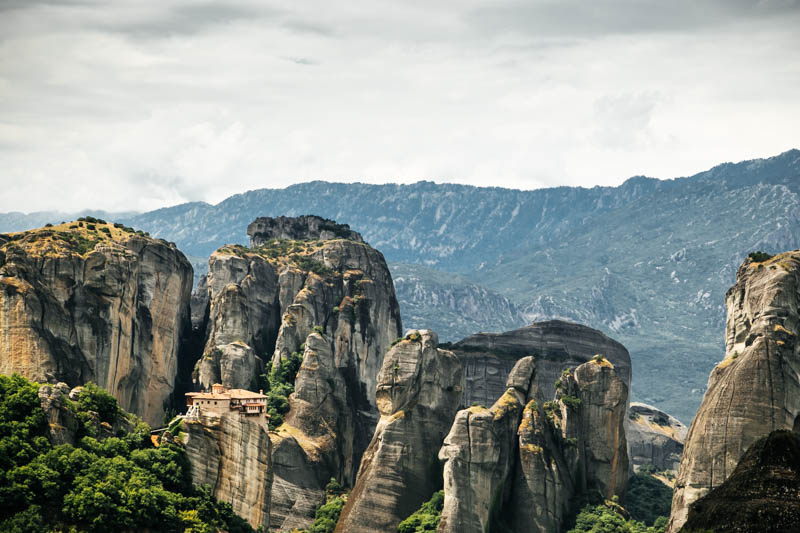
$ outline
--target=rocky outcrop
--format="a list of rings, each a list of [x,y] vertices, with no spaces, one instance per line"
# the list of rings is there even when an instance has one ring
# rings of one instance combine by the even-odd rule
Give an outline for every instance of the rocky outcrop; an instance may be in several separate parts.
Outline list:
[[[800,332],[798,306],[800,291],[800,251],[783,253],[761,263],[747,259],[738,270],[736,283],[727,293],[726,353],[724,359],[712,370],[702,404],[691,424],[677,478],[668,531],[677,532],[686,519],[689,505],[725,481],[731,474],[747,448],[763,436],[777,429],[800,428],[800,359],[797,353],[797,336]]]
[[[540,533],[561,531],[565,519],[575,502],[584,499],[607,499],[624,495],[628,474],[627,445],[623,428],[628,394],[627,387],[608,360],[598,358],[562,375],[555,400],[542,405],[533,400],[526,406],[519,428],[518,466],[512,492],[512,497],[503,514],[508,519],[513,530]]]
[[[598,331],[583,325],[561,321],[554,320],[534,323],[522,328],[502,333],[478,333],[451,345],[451,349],[464,362],[466,377],[464,405],[478,404],[489,405],[505,391],[505,381],[517,360],[524,356],[533,355],[536,359],[536,398],[539,403],[551,400],[555,391],[554,384],[564,369],[577,366],[590,360],[594,355],[601,354],[613,364],[618,377],[630,388],[631,374],[630,356],[624,346]]]
[[[703,531],[751,533],[771,532],[788,533],[796,532],[800,523],[800,440],[796,434],[786,430],[777,430],[755,442],[745,453],[727,480],[690,506],[687,520],[681,532]]]
[[[686,436],[688,432],[688,428],[675,418],[652,406],[641,403],[632,402],[629,407],[628,416],[625,421],[625,431],[629,447],[630,461],[635,471],[641,466],[652,465],[661,472],[667,470],[677,471],[679,466]]]
[[[302,363],[295,381],[295,392],[290,397],[290,410],[284,423],[271,435],[274,451],[273,459],[275,476],[271,528],[283,531],[306,528],[313,519],[316,508],[325,501],[325,486],[331,477],[342,478],[344,473],[353,471],[354,446],[360,445],[358,432],[363,430],[368,421],[357,412],[347,408],[349,400],[346,376],[337,365],[331,339],[315,331],[307,337]]]
[[[139,415],[152,425],[161,424],[165,404],[174,387],[181,337],[188,329],[192,268],[181,252],[172,244],[135,233],[128,228],[97,222],[80,221],[6,236],[0,244],[0,373],[17,372],[32,380],[55,383],[62,381],[73,387],[92,380],[118,398],[121,408]]]
[[[55,446],[63,444],[70,444],[74,446],[79,424],[75,411],[69,408],[67,402],[71,390],[66,383],[60,382],[54,385],[42,385],[39,389],[38,394],[42,408],[47,418],[48,424],[48,440]]]
[[[272,240],[323,240],[342,239],[364,243],[363,239],[360,234],[350,229],[349,225],[336,223],[335,221],[312,215],[306,215],[298,217],[289,217],[281,216],[273,218],[269,217],[258,218],[247,227],[247,234],[251,239],[251,245],[255,247],[263,245]]]
[[[257,357],[251,347],[239,341],[217,346],[207,353],[197,362],[193,376],[193,380],[202,389],[210,389],[213,384],[221,384],[227,389],[257,389],[256,376],[263,371],[263,361]]]
[[[227,246],[213,253],[209,261],[209,272],[205,281],[207,295],[196,294],[193,314],[198,322],[207,314],[205,355],[221,346],[239,341],[253,348],[256,356],[275,365],[293,352],[302,351],[300,346],[317,325],[335,339],[335,352],[353,369],[355,378],[361,384],[363,400],[374,407],[375,378],[390,343],[401,334],[399,311],[389,271],[382,254],[361,241],[360,236],[340,230],[321,230],[312,224],[324,220],[317,217],[301,217],[294,219],[280,217],[276,219],[260,218],[250,226],[251,248]],[[271,219],[278,228],[289,228],[276,233],[254,229],[269,226]],[[287,236],[299,239],[312,238],[317,240],[284,240]],[[352,240],[341,238],[339,234],[353,236]],[[207,311],[198,308],[207,301]],[[325,220],[325,228],[334,223]]]
[[[413,512],[437,490],[441,488],[442,481],[436,453],[449,429],[463,394],[463,371],[460,363],[453,353],[437,348],[439,338],[429,330],[412,331],[387,353],[378,377],[376,398],[381,417],[372,440],[363,457],[355,486],[349,497],[337,526],[336,532],[379,533],[396,530],[399,523]]]
[[[290,409],[282,425],[271,432],[275,480],[271,508],[270,528],[283,530],[308,527],[316,508],[325,501],[324,485],[333,477],[352,487],[361,457],[378,420],[375,398],[376,378],[391,342],[401,335],[399,310],[389,271],[383,256],[346,227],[318,217],[280,218],[260,219],[250,225],[251,247],[225,246],[210,256],[208,275],[195,293],[193,311],[196,324],[205,323],[205,348],[195,369],[196,387],[204,387],[218,377],[224,381],[226,364],[241,383],[260,374],[261,361],[274,367],[296,352],[304,355],[289,401]],[[198,294],[205,285],[206,295]],[[231,347],[237,345],[235,358]]]
[[[234,512],[248,521],[253,528],[268,527],[272,481],[272,451],[266,423],[262,417],[248,417],[237,413],[221,415],[211,410],[201,410],[198,417],[184,419],[183,426],[186,436],[185,445],[187,456],[191,464],[192,480],[194,484],[208,486],[217,500],[231,504]]]
[[[490,530],[492,520],[499,514],[504,501],[509,497],[515,457],[516,433],[535,370],[535,364],[532,357],[526,357],[519,360],[512,370],[507,381],[507,390],[489,409],[477,406],[459,411],[439,453],[439,458],[444,461],[444,481],[445,499],[438,531],[442,533],[455,533],[484,532]]]

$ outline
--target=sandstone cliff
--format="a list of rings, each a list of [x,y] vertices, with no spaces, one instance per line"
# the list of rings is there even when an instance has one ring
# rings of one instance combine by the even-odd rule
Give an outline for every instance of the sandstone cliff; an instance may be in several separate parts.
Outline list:
[[[463,394],[463,371],[460,363],[453,353],[437,348],[439,338],[429,330],[412,331],[388,352],[378,376],[377,401],[381,417],[372,440],[363,457],[355,486],[348,499],[336,528],[337,532],[349,532],[378,533],[396,530],[399,523],[414,511],[442,486],[441,472],[436,454],[451,424]]]
[[[455,343],[450,347],[462,361],[465,367],[466,383],[464,405],[478,404],[489,405],[506,390],[505,381],[517,360],[528,355],[534,355],[536,359],[536,398],[540,403],[552,399],[555,391],[554,384],[564,369],[577,366],[588,361],[596,354],[604,355],[614,366],[618,375],[630,389],[631,367],[630,357],[624,346],[598,331],[583,325],[555,320],[535,323],[522,328],[502,333],[478,333]]]
[[[628,416],[625,421],[625,430],[628,443],[632,467],[637,471],[640,466],[653,465],[660,471],[668,470],[677,471],[679,466],[688,428],[675,418],[652,406],[641,403],[632,402],[629,407]]]
[[[553,400],[542,403],[535,400],[538,366],[531,357],[520,359],[508,378],[509,388],[490,409],[474,406],[459,412],[439,456],[444,460],[445,502],[438,532],[483,532],[501,529],[539,533],[560,531],[574,504],[584,498],[609,498],[624,495],[628,473],[627,445],[623,426],[627,406],[628,388],[607,359],[599,357],[561,374]]]
[[[798,302],[800,291],[800,251],[783,253],[762,263],[747,259],[738,270],[736,283],[727,293],[726,353],[724,358],[711,373],[703,401],[690,427],[677,479],[668,531],[677,532],[686,519],[689,504],[721,484],[730,476],[746,449],[758,439],[776,429],[797,429],[800,425],[800,365],[796,342],[799,326]]]
[[[351,230],[349,225],[336,223],[335,221],[312,215],[307,215],[296,217],[260,217],[248,225],[247,233],[251,238],[251,246],[261,246],[273,240],[325,240],[342,239],[364,243],[363,238],[359,233]]]
[[[627,444],[623,427],[629,390],[607,359],[597,358],[562,374],[554,401],[539,404],[532,399],[525,408],[518,432],[518,466],[513,483],[512,496],[503,513],[513,530],[540,533],[561,531],[564,519],[581,498],[606,499],[624,495],[628,474]]]
[[[194,372],[196,388],[206,387],[218,378],[223,385],[251,388],[263,365],[277,367],[295,351],[304,355],[289,401],[290,409],[282,425],[271,432],[274,478],[270,527],[282,530],[307,527],[314,517],[314,510],[325,501],[324,486],[333,476],[346,485],[353,485],[361,457],[379,417],[375,401],[376,377],[392,341],[401,335],[400,314],[389,271],[383,256],[345,226],[317,217],[258,219],[248,227],[252,247],[226,246],[213,253],[209,261],[209,272],[194,294],[192,314],[196,329],[203,332],[205,346]]]
[[[703,531],[750,533],[792,533],[797,531],[800,523],[800,440],[796,434],[785,430],[777,430],[755,442],[745,453],[728,479],[703,497],[690,505],[687,521],[682,532]]]
[[[263,417],[249,417],[235,413],[223,416],[210,410],[201,410],[198,417],[183,419],[186,453],[191,465],[193,483],[197,485],[207,485],[216,499],[231,504],[235,513],[248,521],[253,528],[263,527],[267,529],[269,522],[270,500],[272,484],[271,444]]]
[[[135,233],[129,228],[98,222],[79,221],[5,236],[0,241],[0,372],[8,374],[17,372],[32,380],[51,382],[64,381],[71,387],[91,381],[108,390],[118,399],[122,408],[139,415],[152,425],[161,424],[164,406],[174,386],[181,337],[188,329],[192,268],[181,252],[172,244]]]
[[[225,364],[224,346],[236,342],[249,346],[262,361],[277,365],[281,359],[297,351],[316,325],[333,338],[338,365],[350,367],[363,390],[358,393],[367,405],[374,405],[375,378],[390,343],[401,334],[400,314],[389,271],[382,254],[363,242],[359,235],[346,227],[317,217],[281,218],[260,218],[248,227],[252,247],[226,246],[216,251],[209,259],[209,272],[194,295],[192,315],[197,326],[205,331],[204,357],[208,359],[215,350],[220,350],[219,364],[212,361],[203,366],[208,376],[223,375],[214,368]],[[249,376],[256,376],[259,362],[252,358]],[[198,366],[198,386],[207,386],[202,377]]]
[[[444,462],[444,481],[445,499],[438,531],[442,533],[481,533],[491,530],[491,523],[510,494],[510,480],[515,459],[516,432],[535,369],[533,358],[529,356],[519,360],[512,370],[507,381],[507,390],[489,409],[478,406],[459,411],[439,455]]]

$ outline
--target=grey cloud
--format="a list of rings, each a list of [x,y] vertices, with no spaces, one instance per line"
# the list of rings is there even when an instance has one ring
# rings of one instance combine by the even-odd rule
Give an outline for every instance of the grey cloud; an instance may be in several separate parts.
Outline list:
[[[284,15],[282,11],[261,5],[251,5],[231,3],[205,2],[180,5],[163,10],[156,8],[149,11],[141,18],[135,17],[113,19],[107,23],[99,25],[98,29],[144,37],[166,37],[178,35],[190,35],[223,25],[244,21],[275,21]]]
[[[332,27],[318,22],[314,22],[292,18],[284,22],[282,26],[293,31],[300,33],[307,33],[327,37],[333,37],[337,35],[337,32]]]
[[[466,20],[477,29],[492,34],[507,32],[516,32],[535,37],[558,36],[581,36],[590,37],[607,34],[639,34],[651,32],[684,31],[716,26],[738,20],[755,20],[785,15],[800,15],[800,0],[714,0],[708,1],[686,0],[612,0],[605,2],[587,2],[580,0],[543,0],[529,1],[513,0],[508,2],[493,3],[476,9],[466,16]]]

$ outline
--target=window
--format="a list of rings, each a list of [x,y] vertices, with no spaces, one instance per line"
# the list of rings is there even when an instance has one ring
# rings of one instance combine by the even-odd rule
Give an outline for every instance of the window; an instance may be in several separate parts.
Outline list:
[[[217,405],[217,401],[214,401],[214,405]]]

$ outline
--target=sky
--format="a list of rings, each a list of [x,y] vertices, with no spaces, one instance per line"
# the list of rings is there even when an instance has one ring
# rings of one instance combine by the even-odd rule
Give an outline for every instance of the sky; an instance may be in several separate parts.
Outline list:
[[[617,185],[634,175],[668,178],[693,174],[722,162],[773,156],[800,144],[800,0],[567,0],[285,1],[251,0],[216,2],[151,0],[0,0],[0,212],[94,208],[110,211],[142,211],[189,201],[216,203],[233,194],[263,187],[276,188],[311,180],[382,183],[426,180],[528,189],[566,185]]]

